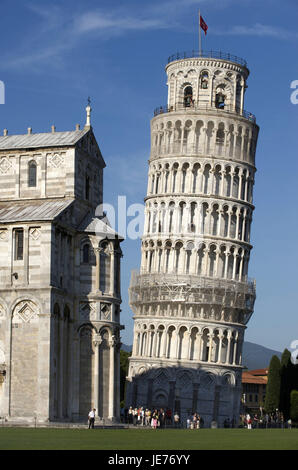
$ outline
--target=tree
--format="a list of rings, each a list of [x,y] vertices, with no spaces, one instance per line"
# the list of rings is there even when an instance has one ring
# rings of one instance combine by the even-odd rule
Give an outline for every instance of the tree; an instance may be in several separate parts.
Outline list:
[[[276,411],[279,407],[280,399],[280,379],[281,364],[279,359],[275,354],[270,361],[268,376],[268,381],[266,390],[265,405],[265,409],[267,413],[272,413]]]
[[[280,391],[280,404],[279,408],[283,413],[285,419],[288,419],[290,416],[290,397],[291,391],[293,387],[293,373],[294,373],[293,369],[294,367],[291,361],[291,354],[289,350],[285,349],[282,355],[281,360],[281,369],[280,374],[281,378]]]
[[[120,353],[120,401],[124,401],[125,399],[125,392],[126,378],[128,371],[129,362],[129,358],[131,355],[131,353],[121,350]]]
[[[296,390],[292,390],[291,393],[291,398],[290,415],[291,419],[295,422],[298,422],[298,391]]]

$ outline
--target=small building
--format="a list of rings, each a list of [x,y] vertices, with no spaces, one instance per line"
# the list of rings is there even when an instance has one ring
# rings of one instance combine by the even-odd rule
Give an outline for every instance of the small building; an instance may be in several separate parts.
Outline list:
[[[261,409],[264,405],[266,392],[266,388],[268,380],[268,369],[255,369],[257,370],[245,371],[242,374],[242,403],[243,411],[253,413],[259,413]]]
[[[103,201],[103,171],[106,166],[90,124],[91,104],[86,107],[87,121],[84,128],[66,132],[57,132],[53,125],[51,132],[34,134],[30,127],[26,135],[9,135],[6,129],[0,140],[0,415],[8,420],[69,421],[86,420],[91,408],[96,408],[97,419],[102,418],[113,421],[119,419],[120,370],[120,303],[120,278],[121,238],[114,232],[100,207]]]

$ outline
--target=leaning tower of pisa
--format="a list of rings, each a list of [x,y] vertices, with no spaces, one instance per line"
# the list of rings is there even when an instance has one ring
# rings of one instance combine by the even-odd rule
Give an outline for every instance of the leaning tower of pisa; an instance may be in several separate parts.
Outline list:
[[[253,312],[255,297],[255,282],[248,278],[248,267],[251,249],[250,234],[253,210],[253,190],[255,169],[255,155],[259,128],[254,115],[244,110],[244,100],[249,72],[245,61],[233,55],[213,52],[200,54],[193,51],[170,57],[166,67],[169,103],[156,109],[151,124],[151,150],[145,213],[145,221],[140,272],[133,272],[130,288],[130,304],[134,314],[134,340],[127,381],[127,405],[166,408],[179,412],[183,420],[194,412],[198,412],[208,426],[214,420],[220,427],[225,419],[238,421],[241,393],[242,349],[246,325]]]

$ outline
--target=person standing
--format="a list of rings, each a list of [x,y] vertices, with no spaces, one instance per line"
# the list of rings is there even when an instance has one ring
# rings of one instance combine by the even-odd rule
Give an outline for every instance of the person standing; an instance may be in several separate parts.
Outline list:
[[[95,410],[95,408],[89,412],[88,417],[89,425],[88,429],[92,428],[93,429],[94,429],[95,415],[96,408]]]
[[[137,410],[137,425],[139,426],[141,424],[142,416],[142,409],[140,406]]]
[[[160,409],[159,416],[159,421],[161,430],[162,429],[165,427],[165,413],[163,409]]]
[[[246,417],[247,429],[252,429],[252,420],[250,414],[247,414]]]
[[[133,411],[133,425],[135,426],[137,425],[138,409],[139,408],[134,408]]]
[[[157,429],[158,419],[158,415],[157,410],[154,410],[153,414],[152,415],[151,425],[152,429]]]
[[[152,411],[149,409],[148,410],[148,416],[147,425],[150,426],[151,422]]]
[[[145,414],[145,425],[148,426],[150,425],[150,413],[148,409],[146,407]]]
[[[174,417],[174,422],[175,428],[178,428],[179,426],[180,418],[178,412],[175,412]]]
[[[130,406],[128,412],[128,422],[129,424],[133,424],[133,411],[132,406]]]

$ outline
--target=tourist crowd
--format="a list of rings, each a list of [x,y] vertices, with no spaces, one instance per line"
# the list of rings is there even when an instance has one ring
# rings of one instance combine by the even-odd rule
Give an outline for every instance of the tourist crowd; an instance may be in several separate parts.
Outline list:
[[[135,407],[130,406],[128,409],[121,408],[121,422],[137,426],[142,426],[151,427],[154,429],[159,428],[172,427],[179,428],[183,426],[179,414],[176,410],[173,414],[171,409],[152,409],[141,407]],[[204,425],[204,420],[198,413],[194,413],[186,420],[186,427],[189,429],[198,429]]]
[[[241,426],[246,427],[249,429],[256,428],[291,428],[292,423],[290,419],[287,421],[285,420],[282,412],[276,411],[275,413],[267,414],[269,413],[259,415],[255,414],[256,415],[251,415],[248,413],[240,416],[240,420]]]
[[[171,427],[179,428],[184,427],[188,429],[199,429],[204,427],[204,418],[197,413],[191,414],[183,423],[177,411],[172,413],[171,409],[151,409],[143,407],[134,407],[130,406],[129,408],[121,408],[121,422],[132,425],[150,427],[153,429]],[[240,415],[240,422],[236,423],[228,418],[225,419],[223,423],[220,423],[220,427],[228,428],[243,427],[248,429],[263,428],[291,428],[292,426],[291,420],[285,421],[282,413],[277,411],[276,413],[268,414],[255,415],[247,413]],[[215,427],[218,427],[218,423],[215,423]]]
[[[137,426],[143,426],[152,427],[153,429],[160,428],[164,428],[167,426],[172,426],[174,422],[175,427],[180,427],[180,416],[176,411],[172,416],[172,411],[169,409],[164,410],[163,408],[159,409],[152,409],[141,407],[135,407],[135,409],[131,406],[127,409],[121,409],[121,421],[125,423],[131,424]]]

